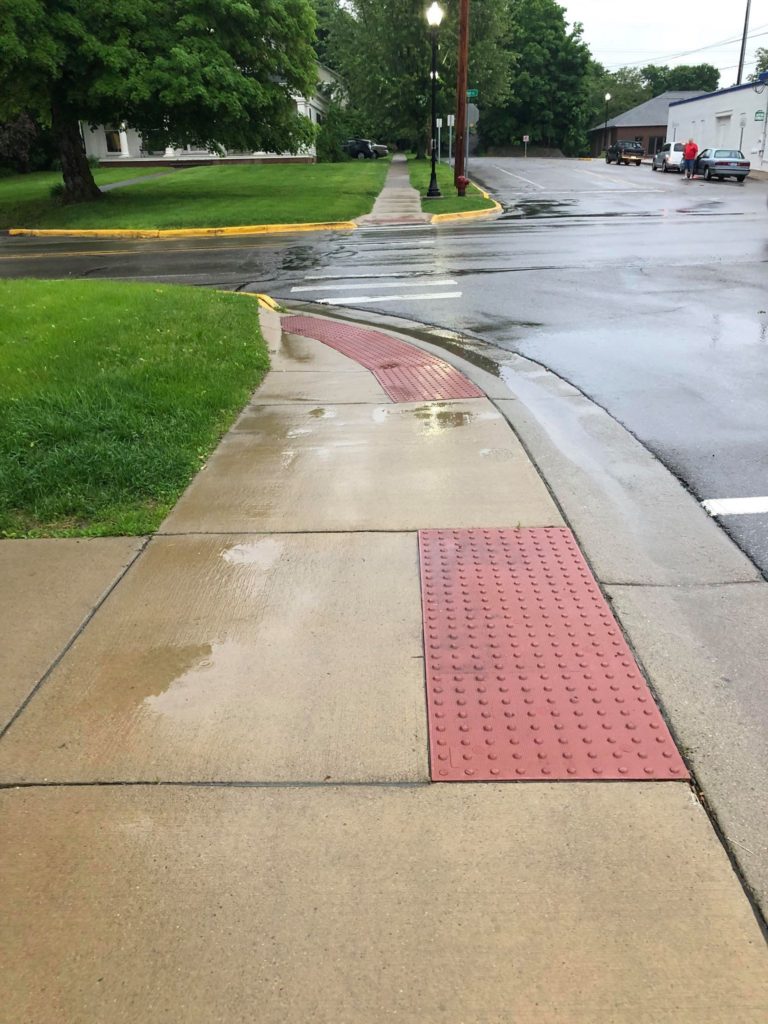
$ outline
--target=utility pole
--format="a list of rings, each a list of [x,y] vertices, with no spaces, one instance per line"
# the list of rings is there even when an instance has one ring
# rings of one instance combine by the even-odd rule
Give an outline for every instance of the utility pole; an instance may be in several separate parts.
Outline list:
[[[467,98],[468,76],[469,22],[469,0],[459,0],[459,31],[456,98],[457,105],[454,144],[455,159],[454,164],[454,182],[465,175],[465,151],[467,131]]]
[[[749,28],[751,5],[751,0],[747,0],[744,28],[738,70],[737,80],[736,84],[740,85],[742,82],[745,59],[748,34]]]

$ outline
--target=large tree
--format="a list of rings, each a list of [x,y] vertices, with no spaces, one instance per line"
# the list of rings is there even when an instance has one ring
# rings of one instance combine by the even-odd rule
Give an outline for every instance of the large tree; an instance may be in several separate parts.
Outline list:
[[[667,66],[647,65],[641,69],[642,76],[654,97],[668,91],[692,91],[713,92],[717,90],[719,82],[719,70],[711,64],[704,63],[697,65],[682,65],[672,68]]]
[[[298,116],[290,94],[310,95],[315,85],[313,42],[314,16],[308,0],[2,0],[0,7],[0,122],[24,110],[41,122],[50,124],[57,140],[68,202],[99,197],[83,148],[78,122],[117,124],[123,122],[165,144],[294,151],[312,136],[309,122]]]
[[[430,36],[425,16],[426,0],[348,0],[341,8],[341,14],[329,21],[330,31],[323,39],[324,51],[345,79],[349,103],[359,123],[368,124],[367,131],[389,141],[401,141],[413,144],[423,153],[429,135],[430,57]],[[508,91],[510,58],[503,41],[508,28],[507,0],[471,0],[470,86],[479,90],[481,104],[500,100]],[[455,89],[457,42],[457,4],[445,5],[446,16],[439,30],[439,112],[445,115],[455,109]]]
[[[582,37],[582,27],[578,22],[569,28],[564,8],[552,0],[509,0],[509,29],[505,37],[507,47],[514,61],[509,98],[504,103],[496,104],[481,117],[480,130],[484,144],[505,145],[519,142],[526,133],[532,142],[560,148],[568,154],[577,153],[583,148],[591,114],[591,54]]]
[[[768,48],[760,47],[755,50],[755,68],[752,74],[748,75],[748,81],[752,82],[756,82],[762,73],[768,72]]]

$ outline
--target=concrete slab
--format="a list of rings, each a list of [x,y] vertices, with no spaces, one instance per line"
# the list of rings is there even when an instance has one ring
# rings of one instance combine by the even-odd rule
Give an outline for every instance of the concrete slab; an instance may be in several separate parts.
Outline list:
[[[312,370],[316,372],[329,371],[336,373],[360,373],[361,367],[359,363],[316,340],[281,332],[278,337],[272,329],[264,336],[267,341],[272,371],[281,371]]]
[[[486,398],[446,403],[324,406],[323,410],[284,406],[251,407],[244,413],[160,528],[163,533],[231,531],[406,530],[431,527],[563,525],[547,490],[504,419]]]
[[[412,781],[428,779],[422,641],[416,536],[403,534],[156,538],[0,743],[0,781],[182,780]]]
[[[671,721],[682,748],[724,832],[732,852],[763,909],[768,916],[768,688],[765,683],[768,660],[768,583],[685,588],[609,587],[609,593],[619,617],[632,638],[633,644]]]
[[[396,154],[392,159],[383,188],[376,200],[371,212],[357,219],[359,224],[364,225],[407,223],[428,223],[431,219],[431,214],[422,213],[420,193],[411,186],[407,163],[402,154]]]
[[[336,403],[389,403],[390,399],[372,373],[366,369],[355,373],[340,371],[320,371],[308,370],[292,372],[271,371],[253,397],[253,405],[284,404],[289,402]]]
[[[0,728],[4,727],[110,586],[140,549],[144,538],[90,538],[76,539],[0,540],[0,619],[4,641],[0,646]]]
[[[535,1024],[763,1024],[768,1010],[768,960],[758,925],[708,821],[683,784],[661,784],[208,789],[176,787],[83,787],[6,791],[0,795],[5,835],[1,853],[7,911],[3,918],[5,1020],[27,1024],[70,1022],[224,1024],[390,1024]]]

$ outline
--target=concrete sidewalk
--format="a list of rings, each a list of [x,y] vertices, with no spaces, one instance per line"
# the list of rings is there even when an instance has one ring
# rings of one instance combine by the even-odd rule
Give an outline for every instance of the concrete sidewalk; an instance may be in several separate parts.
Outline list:
[[[382,191],[379,194],[370,213],[357,219],[358,225],[367,226],[405,224],[422,224],[431,222],[431,215],[422,212],[420,195],[416,189],[411,186],[406,157],[402,154],[394,154]]]
[[[429,778],[417,530],[422,528],[561,526],[561,514],[505,418],[488,398],[393,404],[371,371],[318,341],[283,333],[276,313],[262,313],[273,371],[152,540],[0,542],[4,573],[0,598],[21,637],[45,600],[46,626],[6,654],[2,709],[11,725],[0,742],[4,838],[2,854],[10,912],[2,924],[6,985],[2,1020],[17,1022],[197,1022],[483,1024],[762,1024],[768,1012],[768,961],[759,924],[705,812],[687,782],[431,784]]]

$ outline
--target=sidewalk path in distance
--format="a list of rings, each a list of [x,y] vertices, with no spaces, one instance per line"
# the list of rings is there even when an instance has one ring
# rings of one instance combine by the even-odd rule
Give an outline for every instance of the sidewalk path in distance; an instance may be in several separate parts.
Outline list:
[[[606,700],[621,721],[625,683],[607,677],[598,691],[585,655],[634,672],[607,609],[592,610],[579,595],[587,568],[545,557],[543,578],[526,550],[502,572],[490,568],[465,534],[504,539],[523,530],[536,548],[542,532],[567,533],[555,503],[506,420],[486,396],[409,400],[403,387],[429,383],[416,356],[393,399],[375,374],[349,355],[349,330],[332,347],[309,335],[333,328],[263,313],[273,370],[160,529],[131,564],[0,741],[2,856],[7,911],[1,924],[7,1020],[44,1024],[67,1021],[299,1024],[519,1024],[763,1024],[768,1006],[768,959],[759,925],[721,844],[688,781],[432,783],[428,729],[437,743],[450,696],[455,757],[464,757],[463,716],[472,702],[471,754],[504,741],[511,751],[523,726],[530,759],[558,744],[558,724],[569,714],[577,731],[585,700],[598,726]],[[454,665],[445,695],[433,690],[427,719],[424,631],[442,623],[428,657]],[[437,530],[435,565],[420,568],[419,535]],[[466,553],[454,567],[439,566],[442,537]],[[380,340],[368,338],[370,361],[389,373]],[[574,616],[563,637],[554,634],[557,612]],[[33,676],[42,670],[23,643],[15,641]],[[117,567],[132,557],[129,545],[107,553]],[[430,571],[447,600],[421,590]],[[591,636],[591,614],[601,617],[609,637]],[[556,681],[572,710],[551,704]],[[486,689],[494,685],[497,703],[487,720]],[[631,749],[636,730],[629,729],[615,749]],[[554,665],[574,678],[545,679]],[[23,702],[18,683],[8,703]]]
[[[370,213],[357,219],[358,224],[364,226],[430,223],[431,215],[422,212],[419,193],[410,183],[406,157],[402,154],[394,154],[383,189],[379,194]]]

